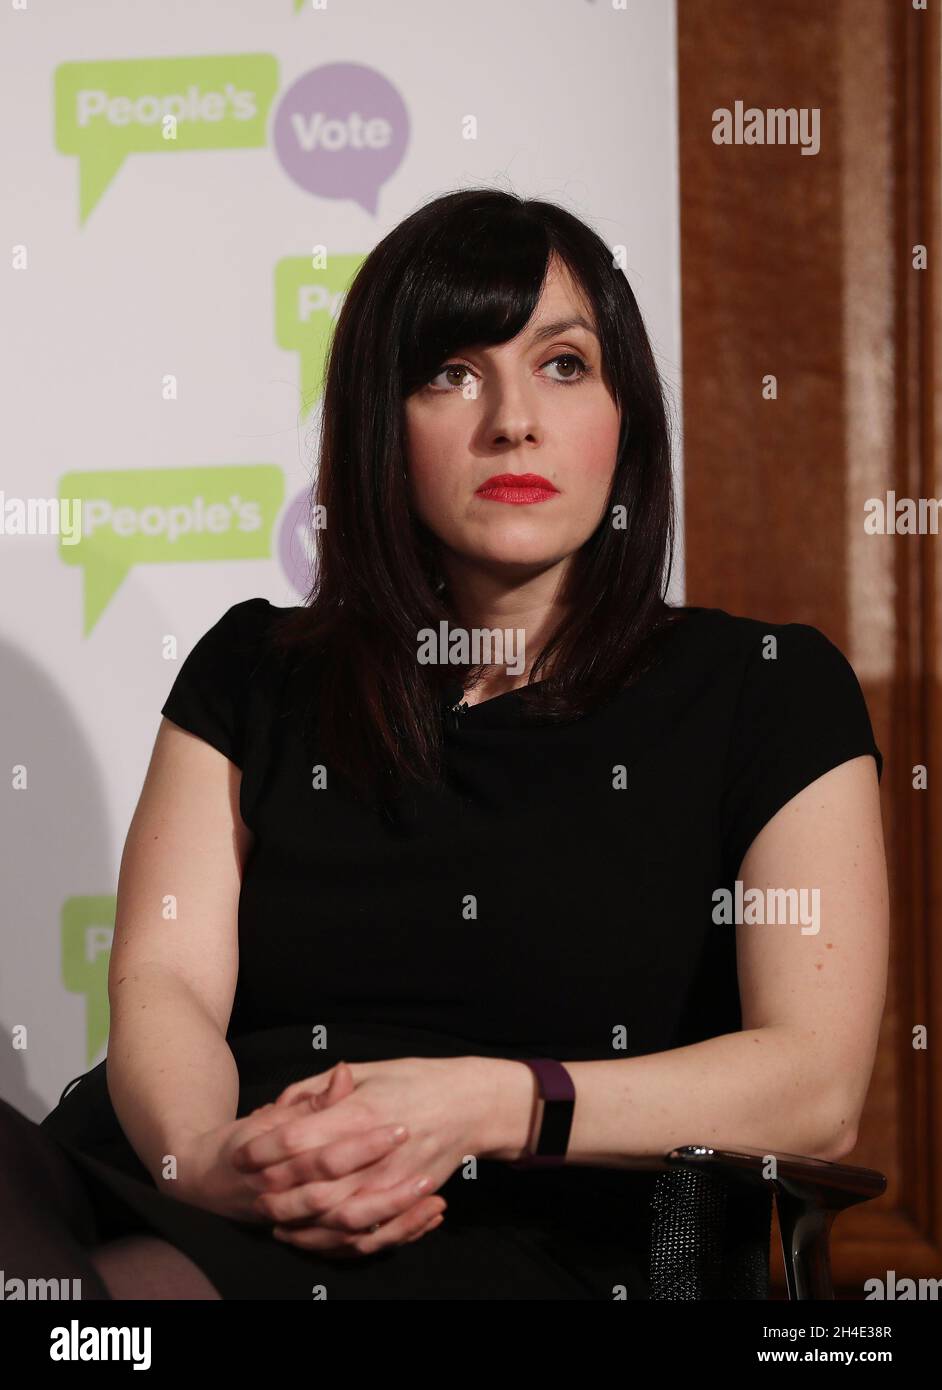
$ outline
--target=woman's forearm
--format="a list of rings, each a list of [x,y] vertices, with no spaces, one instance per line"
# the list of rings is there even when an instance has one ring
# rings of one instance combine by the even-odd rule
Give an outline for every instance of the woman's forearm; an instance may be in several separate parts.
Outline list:
[[[840,1093],[839,1069],[815,1047],[815,1041],[786,1029],[764,1028],[723,1035],[681,1048],[638,1057],[586,1062],[562,1061],[573,1080],[577,1096],[566,1163],[637,1168],[639,1159],[664,1154],[677,1145],[696,1143],[721,1148],[745,1147],[835,1159],[854,1146],[858,1116]],[[486,1142],[487,1156],[508,1161],[518,1158],[539,1131],[541,1101],[534,1102],[533,1075],[525,1064],[509,1059],[481,1059],[491,1072],[494,1099]]]
[[[166,1155],[178,1156],[187,1139],[236,1118],[239,1090],[238,1070],[233,1055],[217,1022],[182,978],[163,966],[136,967],[116,982],[111,992],[111,1020],[106,1067],[108,1087],[116,1115],[131,1145],[158,1185],[163,1187]]]

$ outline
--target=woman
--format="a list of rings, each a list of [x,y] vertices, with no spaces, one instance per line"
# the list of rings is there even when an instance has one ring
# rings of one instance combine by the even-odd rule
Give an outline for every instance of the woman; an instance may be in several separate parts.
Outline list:
[[[690,1141],[841,1158],[852,1149],[875,1054],[887,969],[887,892],[878,791],[882,763],[858,683],[844,656],[816,629],[664,603],[673,534],[669,435],[660,380],[634,296],[601,239],[564,209],[486,189],[451,193],[418,210],[377,245],[352,283],[332,341],[322,420],[316,580],[304,606],[280,611],[260,597],[236,604],[196,643],[173,684],[122,861],[110,972],[109,1053],[37,1128],[4,1106],[2,1133],[21,1161],[2,1199],[20,1224],[8,1271],[41,1233],[43,1258],[85,1273],[93,1296],[268,1298],[648,1298],[655,1186],[645,1161]],[[541,1101],[535,1058],[553,1059],[575,1090],[575,1107]],[[773,923],[765,892],[811,909]],[[764,1258],[768,1210],[748,1236]],[[549,1143],[555,1164],[518,1163]]]

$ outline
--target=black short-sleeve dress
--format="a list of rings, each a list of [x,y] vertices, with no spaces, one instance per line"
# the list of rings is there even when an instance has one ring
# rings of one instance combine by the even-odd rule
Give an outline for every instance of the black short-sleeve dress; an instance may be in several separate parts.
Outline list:
[[[447,773],[441,788],[411,792],[394,817],[380,817],[345,792],[311,740],[312,665],[279,657],[266,641],[281,610],[255,597],[232,606],[188,654],[162,710],[168,719],[212,744],[242,770],[240,813],[255,836],[239,896],[239,979],[227,1037],[240,1073],[239,1116],[275,1098],[286,1085],[335,1064],[407,1056],[547,1056],[575,1062],[645,1055],[687,1045],[741,1028],[734,927],[713,922],[714,890],[734,886],[745,852],[768,820],[804,787],[844,761],[869,753],[883,766],[857,676],[840,650],[812,625],[774,624],[697,606],[679,610],[653,665],[632,685],[582,719],[555,726],[528,722],[514,690],[442,719]],[[332,1298],[652,1298],[651,1231],[657,1212],[656,1174],[581,1165],[530,1172],[483,1160],[473,1181],[458,1172],[439,1190],[449,1203],[443,1225],[417,1242],[344,1263],[278,1243],[267,1231],[181,1203],[159,1192],[117,1124],[101,1063],[73,1084],[42,1124],[79,1165],[108,1235],[148,1228],[173,1241],[203,1269],[225,1298],[309,1298],[320,1287]],[[762,1223],[746,1235],[761,1247]],[[326,787],[312,769],[325,764]]]

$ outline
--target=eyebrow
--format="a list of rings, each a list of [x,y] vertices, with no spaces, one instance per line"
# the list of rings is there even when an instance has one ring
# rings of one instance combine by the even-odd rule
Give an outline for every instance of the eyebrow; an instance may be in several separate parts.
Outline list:
[[[533,333],[533,341],[538,342],[565,332],[569,329],[576,327],[585,329],[594,336],[598,338],[598,333],[591,323],[586,320],[582,315],[559,320],[545,324]]]

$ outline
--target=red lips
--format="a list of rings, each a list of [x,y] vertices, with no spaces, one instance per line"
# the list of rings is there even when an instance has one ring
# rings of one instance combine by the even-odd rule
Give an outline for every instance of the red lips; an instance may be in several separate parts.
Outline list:
[[[541,475],[527,473],[518,475],[510,474],[494,475],[477,489],[477,496],[494,502],[518,506],[546,502],[558,493],[558,489]]]
[[[550,492],[558,492],[557,488],[543,476],[532,473],[516,474],[506,473],[492,476],[478,488],[479,493],[490,488],[535,489]]]

